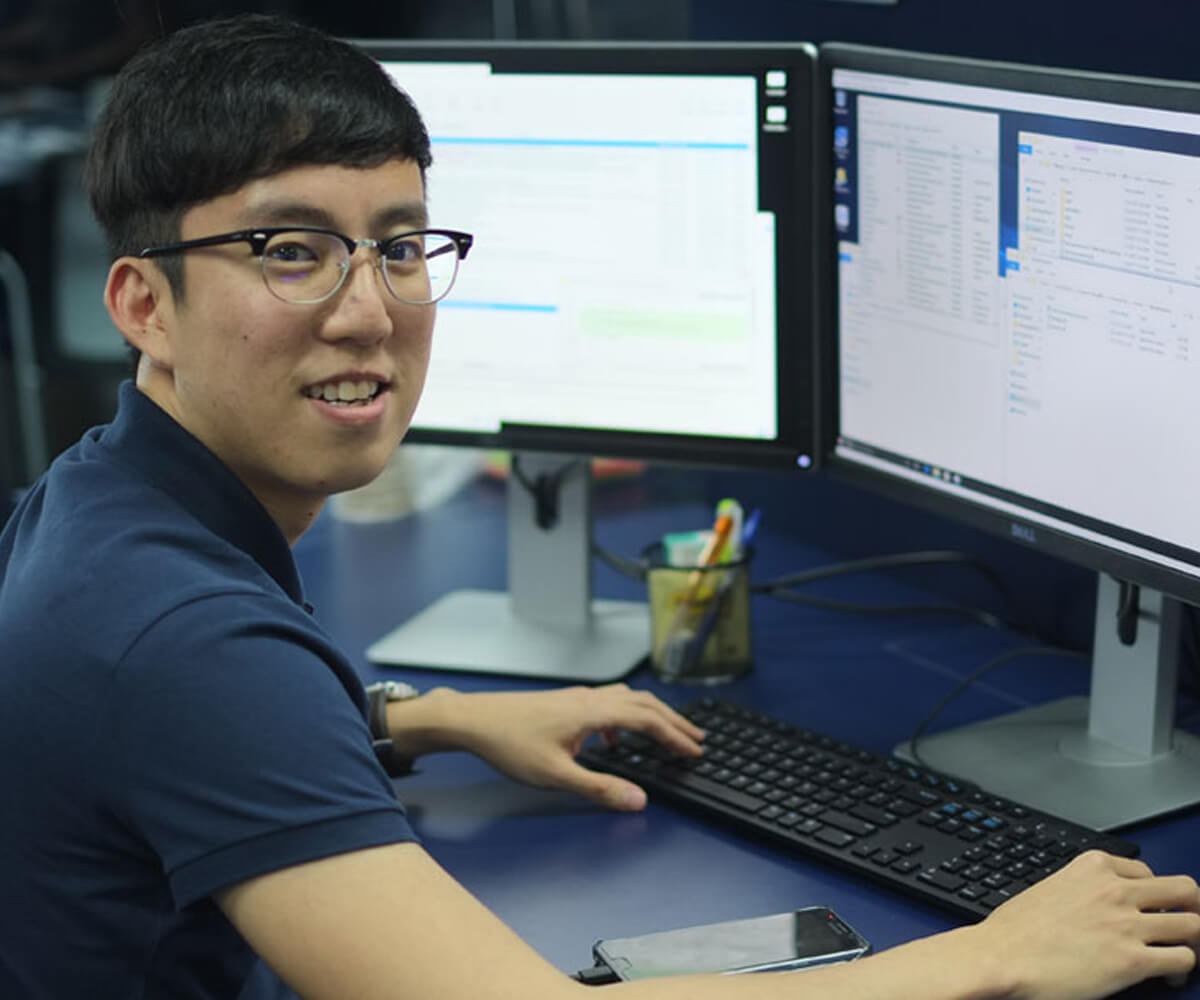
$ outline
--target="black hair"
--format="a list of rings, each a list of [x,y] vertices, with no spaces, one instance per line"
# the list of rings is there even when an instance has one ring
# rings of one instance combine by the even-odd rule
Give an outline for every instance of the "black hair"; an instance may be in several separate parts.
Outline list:
[[[86,172],[88,195],[114,258],[178,240],[182,215],[193,206],[234,191],[250,181],[299,166],[331,164],[367,168],[398,158],[416,162],[423,176],[431,161],[429,138],[415,106],[376,61],[354,46],[308,26],[278,16],[250,14],[194,24],[156,42],[134,56],[118,74],[95,126]],[[182,259],[168,256],[158,259],[177,297],[183,294]]]

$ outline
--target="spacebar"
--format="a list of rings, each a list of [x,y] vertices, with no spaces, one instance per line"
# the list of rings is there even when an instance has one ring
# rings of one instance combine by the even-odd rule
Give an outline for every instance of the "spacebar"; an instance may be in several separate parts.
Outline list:
[[[657,772],[668,784],[699,793],[746,812],[755,813],[765,806],[765,800],[730,788],[687,770],[665,767]]]

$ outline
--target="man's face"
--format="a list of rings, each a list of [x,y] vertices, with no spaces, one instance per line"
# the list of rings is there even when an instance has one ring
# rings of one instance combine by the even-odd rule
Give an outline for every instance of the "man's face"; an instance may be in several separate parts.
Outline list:
[[[366,484],[380,472],[408,427],[426,376],[435,307],[409,305],[394,298],[384,286],[373,248],[356,249],[345,283],[329,301],[301,306],[276,299],[264,284],[259,261],[245,243],[187,251],[184,259],[184,299],[168,301],[163,312],[169,353],[139,376],[139,386],[212,450],[238,475],[293,538],[329,494]],[[327,227],[357,239],[377,239],[425,225],[423,185],[417,164],[397,159],[375,168],[303,167],[251,182],[233,193],[192,208],[182,217],[181,241],[252,227],[307,225]],[[344,383],[380,387],[371,399],[349,403],[327,401],[325,387]]]

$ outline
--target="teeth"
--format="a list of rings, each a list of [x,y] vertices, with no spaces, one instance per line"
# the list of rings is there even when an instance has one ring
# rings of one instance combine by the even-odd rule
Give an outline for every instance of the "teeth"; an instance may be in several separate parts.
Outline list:
[[[379,383],[372,380],[361,380],[357,381],[344,380],[335,383],[331,382],[323,385],[311,386],[304,391],[307,396],[314,399],[323,399],[328,402],[352,402],[371,398],[379,390]]]

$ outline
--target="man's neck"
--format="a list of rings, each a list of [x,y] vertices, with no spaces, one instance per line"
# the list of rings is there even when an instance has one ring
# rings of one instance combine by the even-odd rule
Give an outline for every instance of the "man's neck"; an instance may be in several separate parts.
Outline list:
[[[324,506],[327,495],[298,496],[273,489],[269,484],[257,483],[218,454],[217,456],[256,498],[279,528],[289,546],[293,546],[315,521]],[[154,366],[143,355],[137,372],[136,387],[189,433],[195,434],[178,411],[173,393],[170,373]]]

